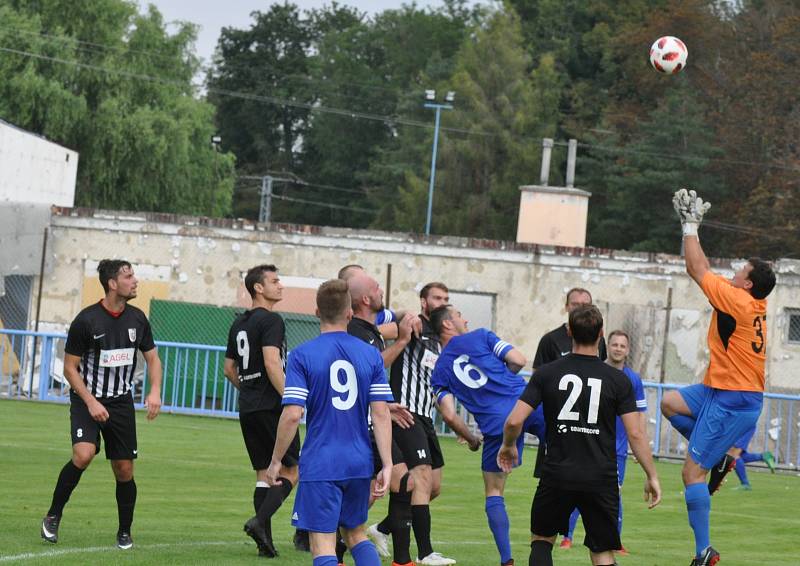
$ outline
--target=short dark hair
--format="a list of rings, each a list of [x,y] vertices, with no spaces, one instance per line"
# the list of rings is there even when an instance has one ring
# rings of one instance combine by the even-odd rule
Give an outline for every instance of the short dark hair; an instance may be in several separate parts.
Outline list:
[[[599,338],[603,325],[603,318],[599,309],[593,305],[583,305],[573,310],[569,315],[569,326],[571,335],[576,344],[585,346],[595,344]]]
[[[354,269],[358,269],[363,270],[363,266],[356,264],[349,264],[342,267],[337,274],[337,278],[341,279],[346,281],[352,277],[349,272]]]
[[[256,293],[255,284],[263,284],[264,274],[268,272],[277,273],[278,270],[276,266],[272,264],[264,264],[256,266],[249,269],[245,277],[245,286],[251,297],[255,297]]]
[[[584,288],[578,287],[573,287],[567,292],[565,300],[565,304],[569,304],[570,296],[574,293],[578,293],[585,294],[589,295],[590,301],[594,301],[593,300],[591,292]]]
[[[125,260],[102,259],[99,263],[97,267],[100,282],[103,288],[105,293],[109,293],[109,288],[108,281],[111,279],[116,279],[121,269],[125,267],[132,268],[131,263]]]
[[[630,342],[630,338],[628,334],[628,333],[623,330],[617,329],[618,330],[614,330],[607,336],[607,340],[610,342],[613,337],[616,336],[621,336],[625,337],[629,344]]]
[[[425,285],[421,290],[419,295],[421,299],[426,299],[432,289],[436,288],[441,290],[445,292],[445,293],[449,293],[449,290],[445,284],[440,282],[432,282]]]
[[[316,303],[320,320],[325,323],[334,323],[342,320],[351,303],[347,282],[339,278],[325,281],[319,288],[316,297]]]
[[[757,257],[753,257],[747,260],[752,265],[752,269],[748,275],[748,279],[752,282],[752,287],[750,291],[751,295],[757,299],[764,299],[769,295],[776,285],[776,276],[769,263]]]
[[[430,321],[433,328],[437,335],[440,334],[443,328],[443,322],[446,320],[451,320],[452,316],[450,310],[453,306],[450,304],[446,304],[436,308],[430,312]]]

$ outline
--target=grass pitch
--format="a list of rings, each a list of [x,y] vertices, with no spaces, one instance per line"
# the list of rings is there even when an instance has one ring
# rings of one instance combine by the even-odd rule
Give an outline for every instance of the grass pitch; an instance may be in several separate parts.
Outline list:
[[[47,509],[58,473],[70,454],[68,406],[3,400],[0,410],[0,564],[222,564],[253,564],[310,565],[310,555],[296,552],[291,543],[292,528],[289,523],[293,494],[273,519],[274,540],[282,556],[275,560],[258,559],[255,546],[242,531],[243,522],[252,515],[253,477],[237,421],[164,414],[150,423],[138,412],[139,458],[136,463],[138,499],[132,534],[136,545],[131,551],[119,551],[114,544],[117,522],[113,475],[101,452],[83,477],[65,510],[56,546],[39,539],[39,523]],[[722,555],[722,565],[800,565],[800,514],[800,479],[794,474],[771,475],[750,469],[753,492],[733,491],[738,482],[734,474],[712,501],[712,542]],[[486,520],[479,457],[448,438],[441,439],[446,461],[442,494],[432,505],[434,548],[468,566],[492,566],[500,563]],[[659,507],[649,512],[640,500],[643,474],[637,465],[630,461],[623,495],[625,514],[623,541],[631,556],[618,558],[620,566],[689,564],[693,553],[693,539],[686,517],[678,464],[658,464],[665,499]],[[527,449],[523,466],[510,476],[505,495],[511,523],[512,548],[518,564],[528,564],[529,510],[536,481],[530,475],[536,453]],[[553,549],[556,565],[589,564],[587,551],[579,544],[569,550]],[[380,520],[387,509],[383,499],[371,511],[370,522]],[[580,522],[574,539],[583,541]]]

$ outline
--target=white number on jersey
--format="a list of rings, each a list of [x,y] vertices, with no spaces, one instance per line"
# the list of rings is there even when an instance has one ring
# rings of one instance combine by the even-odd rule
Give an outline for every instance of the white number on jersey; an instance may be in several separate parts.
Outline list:
[[[237,350],[239,355],[242,359],[242,365],[241,370],[247,370],[249,363],[249,358],[250,350],[247,333],[247,332],[243,330],[238,332],[236,338]]]
[[[330,366],[330,384],[332,389],[337,393],[344,396],[336,396],[332,397],[331,401],[334,407],[339,410],[346,411],[353,407],[356,402],[358,394],[358,389],[355,369],[351,363],[345,360],[337,360]],[[340,381],[340,372],[344,372],[345,378],[345,384]]]
[[[583,387],[583,382],[577,375],[571,374],[567,374],[562,377],[559,383],[559,390],[566,390],[571,386],[569,394],[557,417],[558,420],[574,421],[578,421],[580,416],[578,412],[572,410],[580,397]],[[589,408],[587,418],[587,424],[596,424],[598,419],[599,404],[602,385],[602,381],[595,378],[588,378],[587,385],[590,391]]]
[[[479,367],[469,363],[469,356],[465,354],[458,357],[453,363],[453,370],[456,376],[463,384],[472,389],[478,389],[488,382],[488,378]],[[475,372],[477,375],[473,377],[470,372]]]

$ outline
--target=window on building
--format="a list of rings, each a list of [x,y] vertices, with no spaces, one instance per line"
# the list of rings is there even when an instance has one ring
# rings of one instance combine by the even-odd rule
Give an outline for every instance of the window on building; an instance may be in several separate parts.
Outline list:
[[[450,303],[457,307],[461,311],[463,316],[469,321],[469,330],[474,330],[480,328],[486,328],[495,331],[495,294],[479,293],[460,291],[454,291],[451,289],[449,293]]]
[[[800,344],[800,309],[787,309],[788,321],[787,342],[793,344]]]

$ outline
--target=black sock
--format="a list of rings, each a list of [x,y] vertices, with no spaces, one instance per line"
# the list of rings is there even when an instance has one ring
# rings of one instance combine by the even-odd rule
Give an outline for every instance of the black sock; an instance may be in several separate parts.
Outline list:
[[[266,535],[271,538],[271,523],[270,518],[277,510],[288,496],[292,490],[292,483],[287,479],[283,477],[279,477],[274,485],[267,490],[266,496],[256,512],[259,523],[265,526]]]
[[[421,559],[433,552],[431,541],[431,518],[429,505],[411,505],[412,520],[412,524],[418,550],[418,555]]]
[[[118,508],[119,524],[119,532],[123,532],[130,533],[134,512],[137,495],[137,487],[133,478],[126,482],[117,481],[116,488],[116,496]]]
[[[54,490],[51,505],[47,515],[61,516],[64,508],[79,481],[84,470],[79,468],[70,460],[61,470]]]
[[[552,553],[553,545],[547,541],[543,540],[536,540],[531,543],[531,552],[529,560],[529,566],[553,566]]]
[[[376,527],[378,531],[386,535],[391,534],[391,516],[387,513],[386,517],[379,523],[378,523]]]
[[[257,513],[267,495],[269,488],[268,486],[260,486],[257,484],[254,490],[253,497],[254,512]]]
[[[343,563],[345,551],[346,553],[347,548],[340,531],[337,527],[336,536],[336,546],[335,550],[337,558],[337,563]]]
[[[411,505],[411,492],[395,493],[391,492],[389,499],[389,513],[392,518],[392,526],[393,556],[394,562],[401,564],[405,564],[411,561],[410,554],[411,524],[412,524]]]

